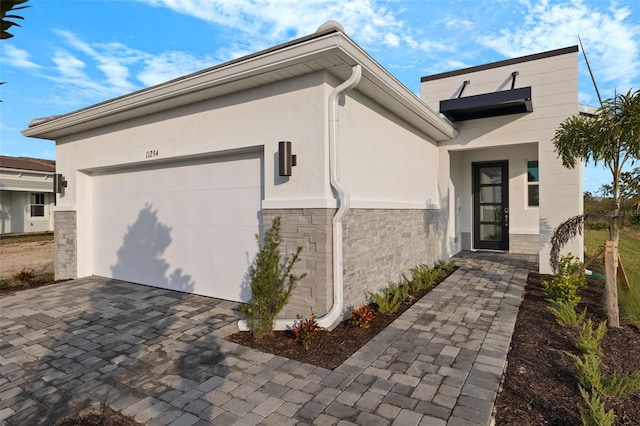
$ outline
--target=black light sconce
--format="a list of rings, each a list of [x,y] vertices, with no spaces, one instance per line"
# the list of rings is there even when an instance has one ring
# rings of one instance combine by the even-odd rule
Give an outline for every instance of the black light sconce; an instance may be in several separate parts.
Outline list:
[[[297,165],[297,156],[292,154],[291,145],[291,141],[280,141],[279,144],[278,156],[279,162],[279,176],[291,176],[291,168]]]
[[[63,188],[67,188],[67,182],[63,175],[61,174],[54,174],[53,177],[53,189],[54,193],[59,194],[63,192]]]

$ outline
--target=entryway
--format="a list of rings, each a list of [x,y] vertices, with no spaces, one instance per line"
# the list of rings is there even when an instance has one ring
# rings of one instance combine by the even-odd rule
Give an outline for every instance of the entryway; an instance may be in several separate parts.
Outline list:
[[[474,242],[473,248],[482,249],[509,250],[509,206],[508,197],[509,193],[508,186],[508,161],[494,161],[472,163],[473,171],[473,238]]]

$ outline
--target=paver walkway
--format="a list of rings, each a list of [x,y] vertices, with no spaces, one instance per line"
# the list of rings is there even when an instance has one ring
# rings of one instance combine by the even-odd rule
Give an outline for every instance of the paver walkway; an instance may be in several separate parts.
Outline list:
[[[52,424],[55,419],[99,400],[147,425],[254,425],[333,424],[400,425],[489,424],[528,271],[537,268],[535,257],[490,253],[464,253],[455,257],[459,269],[334,371],[259,352],[222,339],[236,330],[237,304],[123,282],[92,277],[4,296],[0,300],[0,423],[12,425]]]

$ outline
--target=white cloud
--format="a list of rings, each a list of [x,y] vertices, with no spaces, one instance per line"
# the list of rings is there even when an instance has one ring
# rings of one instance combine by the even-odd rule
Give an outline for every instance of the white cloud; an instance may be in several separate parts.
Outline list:
[[[151,86],[215,65],[215,62],[210,58],[200,58],[190,54],[182,52],[166,52],[149,58],[144,61],[145,65],[143,70],[137,74],[137,79],[141,81],[146,86]]]
[[[345,0],[341,1],[309,0],[302,2],[295,0],[237,0],[231,1],[217,0],[139,0],[153,6],[162,7],[212,23],[236,30],[237,40],[251,52],[275,43],[312,33],[327,20],[337,20],[349,35],[362,44],[381,44],[392,47],[400,47],[400,41],[408,35],[406,24],[395,16],[393,12],[371,0]]]
[[[512,28],[501,29],[498,34],[484,37],[479,40],[481,44],[494,49],[507,57],[513,57],[578,44],[578,34],[582,39],[584,46],[595,73],[597,82],[626,87],[637,77],[640,64],[637,39],[640,34],[640,27],[630,21],[630,13],[628,9],[611,4],[607,10],[604,3],[593,3],[586,4],[581,0],[553,3],[546,0],[535,2],[521,1],[525,11],[523,24]]]
[[[136,89],[135,85],[129,81],[129,72],[128,65],[139,60],[147,55],[141,52],[131,49],[120,43],[96,43],[90,44],[81,40],[69,31],[54,31],[65,40],[67,45],[80,52],[97,62],[96,66],[105,76],[107,85],[115,92],[128,92]]]
[[[3,61],[5,65],[26,69],[35,69],[40,68],[40,65],[30,61],[29,58],[29,53],[10,44],[2,45],[3,54]]]

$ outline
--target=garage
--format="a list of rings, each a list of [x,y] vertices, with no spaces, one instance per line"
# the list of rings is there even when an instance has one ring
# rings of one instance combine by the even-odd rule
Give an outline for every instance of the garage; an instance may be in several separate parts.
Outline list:
[[[246,301],[249,295],[247,277],[248,268],[257,250],[255,235],[260,231],[261,215],[263,154],[261,150],[257,152],[211,156],[132,167],[91,173],[91,266],[94,275],[118,279],[158,287],[237,301]]]

